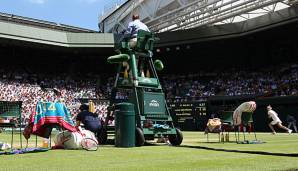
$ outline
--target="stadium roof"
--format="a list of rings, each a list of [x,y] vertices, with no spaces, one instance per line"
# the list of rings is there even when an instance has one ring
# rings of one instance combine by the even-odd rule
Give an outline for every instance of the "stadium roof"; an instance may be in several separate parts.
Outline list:
[[[187,46],[191,44],[201,42],[222,39],[241,37],[255,33],[265,31],[276,28],[276,29],[281,28],[281,32],[286,32],[289,30],[283,30],[283,25],[293,29],[293,30],[297,29],[298,25],[298,5],[283,9],[276,12],[265,15],[260,16],[252,19],[239,22],[235,23],[215,25],[211,27],[207,26],[203,27],[188,29],[187,31],[183,30],[179,30],[170,32],[163,32],[158,34],[159,40],[156,45],[157,48],[162,47],[167,47],[171,46],[178,47],[182,45]],[[271,38],[274,39],[278,35],[272,35]],[[293,33],[296,31],[292,31]]]
[[[25,17],[20,16],[12,14],[4,13],[0,12],[0,21],[6,21],[11,23],[15,23],[32,26],[49,29],[57,30],[69,32],[82,33],[95,33],[96,31],[88,29],[76,27],[68,25],[58,23],[47,21],[36,19]]]
[[[25,42],[35,44],[40,44],[53,46],[64,47],[94,48],[114,48],[114,39],[112,34],[105,34],[86,29],[64,25],[45,21],[28,18],[4,13],[0,13],[0,42],[6,41],[13,42]]]
[[[4,16],[3,12],[2,18],[0,20],[0,43],[3,44],[8,42],[14,44],[26,44],[37,47],[42,45],[54,47],[62,47],[70,50],[73,48],[84,48],[85,50],[92,49],[98,53],[109,54],[113,53],[114,43],[116,38],[113,34],[107,33],[90,32],[82,30],[70,31],[62,30],[60,26],[58,30],[50,25],[55,25],[54,23],[32,19],[24,19],[25,17],[20,17],[21,19],[17,19],[18,17],[12,17]],[[266,29],[270,27],[274,27],[278,25],[286,24],[288,22],[293,22],[297,20],[298,12],[297,11],[298,6],[294,5],[275,12],[271,12],[259,17],[249,20],[247,20],[231,24],[225,24],[219,25],[217,21],[217,26],[209,27],[202,27],[189,29],[185,31],[182,29],[175,32],[163,32],[158,35],[162,40],[158,42],[157,47],[171,46],[171,45],[195,43],[206,40],[235,36],[239,36],[262,29]],[[41,22],[43,26],[38,26]],[[123,5],[130,2],[126,1]],[[224,19],[221,23],[225,23]]]
[[[189,29],[212,24],[220,24],[233,23],[251,19],[258,16],[274,12],[297,3],[297,0],[129,0],[116,5],[112,12],[111,10],[103,14],[100,20],[100,26],[103,32],[116,32],[125,28],[127,24],[131,19],[131,15],[136,12],[140,14],[142,21],[147,24],[150,29],[155,32],[159,32]]]

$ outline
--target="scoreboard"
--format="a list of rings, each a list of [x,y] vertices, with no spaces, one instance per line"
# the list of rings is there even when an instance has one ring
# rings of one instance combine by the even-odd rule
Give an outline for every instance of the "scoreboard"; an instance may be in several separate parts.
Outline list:
[[[188,131],[195,130],[201,130],[205,129],[205,126],[207,118],[207,102],[205,101],[201,101],[199,102],[182,102],[170,103],[169,105],[171,109],[171,112],[175,125],[183,130],[190,130]]]

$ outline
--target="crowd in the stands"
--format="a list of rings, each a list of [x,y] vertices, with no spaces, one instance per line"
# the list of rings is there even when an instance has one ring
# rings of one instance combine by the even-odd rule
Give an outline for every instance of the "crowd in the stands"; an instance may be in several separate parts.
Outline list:
[[[18,70],[14,72],[8,72],[7,70],[1,69],[0,72],[0,101],[22,101],[22,115],[24,116],[24,120],[28,120],[33,110],[36,103],[41,100],[44,101],[54,102],[59,100],[64,102],[74,117],[79,111],[79,107],[81,103],[81,99],[105,99],[108,95],[109,90],[110,86],[106,86],[107,84],[103,86],[97,84],[98,80],[94,79],[87,79],[69,78],[64,74],[59,75],[37,74],[30,74],[22,70]],[[96,112],[101,115],[105,114],[108,103],[99,103],[95,107]]]
[[[221,71],[209,72],[203,72],[185,75],[162,75],[160,79],[167,99],[179,99],[207,97],[216,95],[225,96],[251,95],[270,96],[298,95],[298,65],[287,65],[278,67],[266,68],[266,70],[261,69],[257,71],[243,70],[238,70],[234,69]],[[64,101],[74,117],[78,114],[78,109],[82,99],[102,99],[100,100],[95,100],[95,112],[102,117],[107,113],[108,100],[114,80],[114,76],[99,76],[93,75],[83,79],[82,77],[70,77],[65,74],[54,74],[56,75],[45,74],[29,73],[25,71],[15,70],[13,72],[3,69],[0,72],[0,101],[22,101],[22,114],[27,120],[32,112],[37,101],[41,100],[48,101],[52,101],[59,100]],[[117,98],[123,99],[125,95],[118,92]]]
[[[175,75],[169,76],[163,76],[161,79],[168,98],[202,97],[215,96],[230,96],[249,95],[272,96],[280,96],[293,95],[298,94],[298,65],[288,65],[286,66],[280,66],[280,68],[275,67],[263,69],[258,71],[246,70],[239,70],[233,69],[221,71],[211,72],[203,72],[195,74],[184,75],[180,76]]]

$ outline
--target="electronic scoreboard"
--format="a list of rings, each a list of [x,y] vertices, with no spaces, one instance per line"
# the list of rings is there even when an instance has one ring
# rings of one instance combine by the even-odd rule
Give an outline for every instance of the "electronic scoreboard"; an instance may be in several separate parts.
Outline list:
[[[188,131],[195,130],[201,130],[205,129],[205,125],[207,121],[207,102],[205,101],[201,101],[199,102],[180,102],[170,103],[169,105],[171,109],[171,111],[172,117],[175,123],[179,127],[183,130],[190,130]]]

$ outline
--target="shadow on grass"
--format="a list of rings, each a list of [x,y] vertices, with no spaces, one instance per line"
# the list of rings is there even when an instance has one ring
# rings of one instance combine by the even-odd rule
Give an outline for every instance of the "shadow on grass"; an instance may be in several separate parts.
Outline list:
[[[189,148],[198,149],[211,150],[216,151],[231,152],[238,153],[255,154],[264,155],[279,156],[296,157],[298,157],[298,153],[290,153],[292,154],[284,153],[275,153],[260,151],[247,151],[235,150],[225,149],[213,148],[201,146],[182,145],[177,147]]]
[[[150,142],[145,141],[144,146],[155,146],[166,145],[166,143],[162,143]],[[104,144],[101,145],[115,145],[115,140],[113,139],[108,139],[106,143]]]

